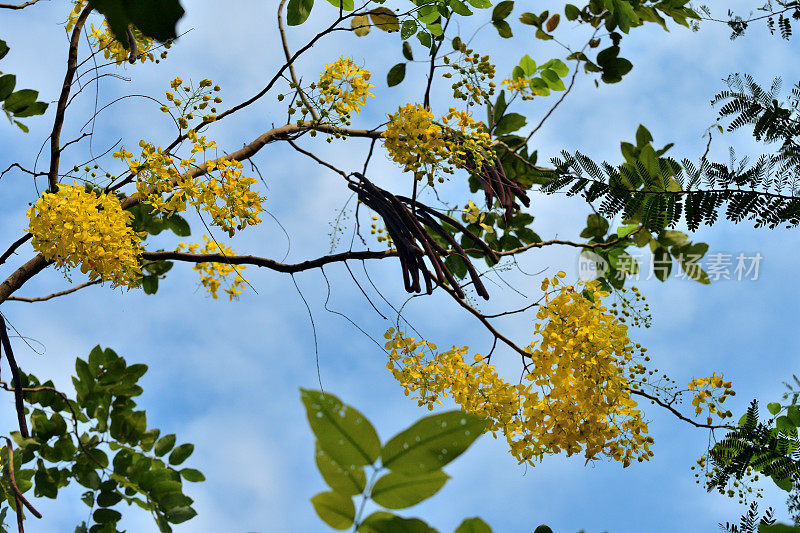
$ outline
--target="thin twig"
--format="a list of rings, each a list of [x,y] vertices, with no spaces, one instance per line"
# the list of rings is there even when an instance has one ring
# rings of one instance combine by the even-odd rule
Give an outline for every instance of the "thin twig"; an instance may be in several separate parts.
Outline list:
[[[86,287],[102,283],[102,280],[98,279],[84,283],[63,291],[53,293],[46,296],[30,298],[12,296],[7,299],[7,301],[14,301],[31,303],[47,301],[54,298],[70,294]]]

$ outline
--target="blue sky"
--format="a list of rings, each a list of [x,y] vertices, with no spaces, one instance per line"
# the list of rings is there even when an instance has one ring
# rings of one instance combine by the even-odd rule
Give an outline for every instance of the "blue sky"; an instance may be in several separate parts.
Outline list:
[[[175,531],[326,531],[307,499],[326,487],[314,467],[314,446],[297,388],[318,386],[314,344],[307,310],[289,276],[251,267],[245,271],[254,288],[233,303],[208,298],[188,265],[176,265],[156,296],[95,287],[44,304],[4,303],[3,314],[42,355],[14,339],[19,365],[69,391],[74,359],[98,344],[112,348],[129,361],[149,364],[140,405],[148,411],[148,422],[197,445],[188,465],[205,471],[208,481],[188,488],[200,515]],[[586,467],[580,458],[550,457],[534,468],[518,467],[502,442],[485,436],[445,470],[453,477],[433,499],[400,514],[422,517],[442,532],[452,531],[464,516],[481,516],[498,532],[532,531],[542,521],[558,532],[714,532],[717,522],[738,520],[740,505],[695,485],[689,469],[706,447],[709,436],[648,405],[656,456],[649,463],[623,468],[603,461]],[[531,141],[544,162],[564,149],[618,162],[620,141],[631,141],[639,123],[648,126],[658,146],[675,141],[674,156],[698,158],[706,145],[702,135],[716,118],[709,102],[731,72],[749,72],[765,84],[781,73],[787,87],[797,80],[796,43],[770,37],[764,27],[754,26],[747,37],[730,42],[725,26],[705,24],[697,34],[671,24],[669,34],[655,26],[637,30],[623,41],[623,52],[636,66],[620,85],[595,87],[591,79],[580,75],[574,92]],[[797,372],[798,344],[789,320],[800,311],[795,292],[797,231],[760,230],[723,223],[698,231],[692,238],[709,243],[712,252],[762,254],[758,281],[723,281],[707,286],[684,280],[639,282],[653,309],[654,327],[631,334],[648,347],[654,363],[680,383],[717,370],[733,381],[738,395],[726,406],[740,413],[751,399],[779,400],[781,382]],[[230,3],[185,1],[184,36],[160,65],[123,66],[115,72],[128,79],[103,78],[98,97],[101,104],[124,94],[162,95],[174,75],[197,81],[208,76],[223,87],[224,108],[257,92],[280,64],[282,55],[274,19],[276,1],[238,0]],[[310,306],[316,327],[322,385],[371,419],[384,440],[427,413],[408,400],[385,368],[385,355],[374,342],[340,316],[325,309],[326,281],[318,270],[294,277]],[[268,182],[266,207],[292,235],[287,261],[300,261],[328,253],[330,222],[350,195],[340,178],[278,143],[263,150],[255,160]],[[18,12],[0,12],[0,35],[12,48],[1,68],[17,74],[19,86],[38,88],[44,101],[57,99],[67,51],[63,23],[70,6],[55,0]],[[384,74],[400,57],[398,37],[374,33],[363,39],[340,33],[310,50],[298,64],[299,75],[312,80],[326,62],[347,54],[374,73],[375,95],[355,125],[374,125],[399,105],[420,98],[424,68],[413,64],[403,85],[386,89]],[[174,134],[154,103],[133,97],[99,114],[91,150],[99,154],[118,140],[133,148],[140,138],[167,144]],[[466,345],[485,353],[491,345],[489,335],[451,300],[438,294],[409,302],[406,316],[425,336],[440,345]],[[474,47],[497,61],[500,78],[527,52],[539,63],[562,54],[557,46],[537,40],[521,24],[512,25],[520,38],[504,42],[490,26],[478,32]],[[273,94],[248,110],[214,125],[209,133],[223,149],[232,151],[286,118]],[[544,238],[576,238],[590,210],[579,199],[534,195],[530,212],[536,217],[535,230]],[[324,269],[332,286],[328,308],[343,313],[378,340],[389,324],[374,313],[341,264]],[[12,243],[26,226],[25,209],[39,194],[27,175],[9,173],[2,181],[0,242]],[[52,108],[44,118],[28,119],[30,134],[0,126],[0,168],[16,160],[31,168],[52,123]],[[46,518],[31,531],[68,532],[88,514],[76,488],[57,500],[35,502]],[[266,216],[262,225],[230,241],[235,251],[280,259],[287,253],[286,237],[272,219]],[[347,171],[359,169],[367,146],[362,140],[309,143],[303,144]],[[519,258],[525,272],[564,270],[577,277],[575,249],[549,248]],[[396,261],[366,265],[372,280],[395,306],[405,302]],[[380,150],[370,165],[372,179],[391,190],[406,191],[409,182]],[[69,110],[63,139],[74,138],[95,106],[94,87],[88,88]],[[325,2],[319,2],[306,26],[290,30],[291,48],[298,49],[334,12]],[[70,286],[59,272],[47,271],[27,284],[19,295],[44,295]],[[743,154],[755,148],[746,136],[725,135],[714,139],[711,156],[725,161],[731,144]],[[532,315],[498,321],[504,333],[522,343],[530,341]],[[525,301],[499,284],[488,284],[493,299],[480,309],[503,310]],[[155,531],[149,516],[132,508],[124,524],[129,531]],[[540,280],[509,271],[508,282],[535,295]],[[554,97],[518,106],[536,124]],[[64,166],[84,161],[91,148],[85,141],[63,155]],[[756,3],[709,2],[714,14],[755,8]],[[784,495],[766,485],[765,502],[783,511]],[[33,253],[29,246],[0,270],[2,278]],[[464,186],[453,179],[442,190],[465,201]],[[504,369],[513,373],[517,357],[506,351],[498,353]],[[564,38],[577,45],[585,30],[563,27]],[[11,397],[0,415],[7,428],[14,427]],[[177,242],[167,236],[151,240],[150,247],[171,249]],[[515,12],[544,9],[543,4],[518,1]],[[366,289],[383,313],[392,313],[367,283]],[[193,238],[201,242],[202,227],[195,219]],[[434,95],[434,106],[445,106],[444,92]],[[365,283],[362,266],[353,264],[354,274]]]

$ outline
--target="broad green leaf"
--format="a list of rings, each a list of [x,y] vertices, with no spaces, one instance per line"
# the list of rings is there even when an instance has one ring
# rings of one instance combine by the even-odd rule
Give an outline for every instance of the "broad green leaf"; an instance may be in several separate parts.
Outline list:
[[[492,530],[488,524],[478,517],[475,517],[466,519],[459,525],[455,531],[455,533],[492,533]]]
[[[513,132],[518,130],[526,125],[526,118],[522,115],[515,113],[510,113],[503,115],[497,123],[494,132],[495,136],[499,137]]]
[[[185,461],[194,451],[194,445],[190,443],[185,443],[175,448],[171,453],[168,460],[170,465],[178,465]]]
[[[506,19],[511,13],[514,7],[514,1],[510,0],[505,0],[498,3],[494,8],[492,14],[492,20],[497,21]]]
[[[547,96],[550,94],[550,90],[546,82],[542,78],[538,77],[531,78],[531,80],[529,85],[532,91],[536,94],[543,96]]]
[[[351,20],[351,28],[356,36],[360,37],[365,36],[370,33],[371,29],[368,15],[356,15]]]
[[[120,512],[113,509],[101,508],[94,511],[93,516],[94,521],[100,524],[111,523],[115,523],[121,520],[122,516]]]
[[[12,93],[5,101],[2,108],[11,113],[15,113],[26,108],[35,102],[38,95],[38,91],[30,89],[23,89]]]
[[[790,477],[783,478],[779,478],[775,475],[771,476],[771,477],[776,486],[787,492],[789,492],[792,488],[792,482]]]
[[[503,38],[509,38],[513,37],[513,33],[511,28],[507,21],[503,20],[493,20],[492,25],[498,30],[498,35]]]
[[[796,405],[792,405],[787,408],[787,415],[791,421],[796,427],[800,427],[800,408]]]
[[[417,29],[417,24],[413,19],[409,19],[404,21],[401,30],[401,38],[404,40],[408,39],[416,33]]]
[[[354,495],[361,494],[364,490],[366,486],[366,476],[362,467],[343,465],[337,462],[316,443],[316,463],[319,471],[323,478],[330,488],[339,493],[345,495]]]
[[[542,524],[541,523],[534,531],[534,533],[553,533],[552,529],[546,525]]]
[[[400,509],[412,506],[432,496],[441,489],[449,478],[447,474],[440,470],[415,475],[407,475],[395,472],[391,472],[378,479],[371,491],[371,498],[380,505],[388,509]]]
[[[301,397],[305,406],[310,426],[318,440],[321,448],[340,464],[358,466],[374,463],[380,452],[381,447],[379,438],[372,424],[358,411],[342,403],[336,396],[323,392],[301,389]]]
[[[353,11],[355,8],[354,0],[327,0],[329,3],[338,8],[341,7],[345,11]]]
[[[384,511],[377,511],[368,516],[358,527],[358,533],[439,533],[434,529],[421,520],[416,518],[403,518]]]
[[[176,441],[176,434],[169,434],[160,438],[155,445],[154,449],[154,453],[157,457],[161,457],[170,451],[173,447]]]
[[[781,407],[780,403],[775,402],[767,403],[767,407],[769,411],[772,415],[776,415],[777,414],[781,411]]]
[[[299,25],[307,20],[314,5],[314,0],[289,0],[287,7],[287,24],[291,26]]]
[[[177,38],[176,25],[185,13],[178,0],[138,0],[134,2],[124,2],[126,13],[132,23],[145,35],[162,42]]]
[[[353,524],[355,517],[355,507],[351,498],[335,492],[330,491],[320,493],[311,498],[314,508],[320,518],[333,529],[342,530],[350,528]]]
[[[520,22],[526,25],[537,26],[540,22],[538,16],[532,13],[528,12],[524,12],[519,18]]]
[[[412,47],[410,43],[408,41],[404,41],[402,45],[402,53],[405,58],[406,59],[410,61],[414,60]]]
[[[6,56],[10,49],[7,44],[4,40],[0,39],[0,59],[1,59]]]
[[[369,15],[373,23],[378,29],[389,32],[395,32],[400,30],[400,26],[398,18],[391,9],[384,7],[379,7],[370,11]]]
[[[596,238],[603,237],[609,231],[609,223],[605,218],[598,214],[592,214],[587,216],[586,228],[580,233],[580,238]]]
[[[560,91],[567,90],[562,80],[554,70],[548,68],[541,71],[540,75],[547,85],[551,90]]]
[[[417,38],[421,44],[425,47],[430,49],[432,45],[432,41],[431,36],[428,32],[424,30],[420,30],[417,34]]]
[[[152,275],[142,276],[142,287],[146,295],[156,294],[158,290],[159,281],[158,276]]]
[[[534,60],[530,56],[526,54],[526,55],[522,57],[519,63],[520,68],[522,68],[525,76],[532,76],[536,71],[537,66]]]
[[[16,79],[15,75],[11,74],[6,74],[1,76],[0,77],[0,101],[5,100],[12,93],[16,83]]]
[[[387,75],[387,83],[390,88],[399,84],[404,80],[406,72],[406,63],[398,63],[392,67],[389,71]]]
[[[565,7],[565,15],[568,21],[572,21],[576,20],[580,15],[580,10],[576,6],[568,3]]]
[[[548,68],[554,71],[558,76],[563,78],[568,75],[569,71],[569,67],[561,60],[556,58],[550,60],[540,67],[541,69]]]
[[[672,268],[672,260],[667,249],[661,246],[659,246],[653,253],[653,271],[656,277],[662,282],[669,278]]]
[[[476,8],[483,9],[489,8],[493,6],[491,0],[468,0],[470,4],[471,5]]]
[[[14,112],[13,114],[15,117],[22,118],[44,114],[49,105],[44,102],[38,101],[33,103],[19,111]]]
[[[190,468],[185,468],[179,471],[183,478],[190,482],[200,482],[205,481],[205,477],[203,473],[198,470]]]
[[[473,13],[466,4],[465,4],[460,0],[450,0],[449,5],[453,12],[459,15],[466,16],[471,16]]]
[[[182,506],[169,509],[165,514],[165,516],[168,522],[173,524],[177,524],[185,522],[196,516],[197,512],[189,506]]]
[[[394,472],[417,474],[438,470],[464,452],[485,430],[486,421],[471,414],[456,410],[423,418],[388,441],[381,451],[382,465]]]
[[[644,126],[640,124],[637,129],[636,133],[636,137],[637,147],[641,148],[641,147],[652,142],[653,138],[650,132]]]

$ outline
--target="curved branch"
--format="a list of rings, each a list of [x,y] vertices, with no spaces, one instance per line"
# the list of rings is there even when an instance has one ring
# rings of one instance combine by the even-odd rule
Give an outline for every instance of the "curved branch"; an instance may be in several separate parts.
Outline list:
[[[31,303],[47,301],[54,298],[70,294],[84,288],[102,283],[102,280],[97,279],[78,285],[66,290],[53,293],[46,296],[30,298],[12,296],[7,299],[7,301],[14,301]]]
[[[655,396],[644,392],[643,391],[629,388],[628,390],[630,394],[641,396],[648,399],[652,402],[670,411],[678,418],[698,428],[719,429],[727,429],[732,430],[736,427],[728,425],[716,425],[699,423],[687,417],[669,404]]]
[[[295,264],[286,264],[267,258],[249,255],[245,256],[229,256],[221,254],[195,254],[180,252],[144,252],[141,258],[154,261],[169,260],[193,263],[218,263],[234,265],[252,265],[265,268],[284,273],[294,273],[322,267],[327,264],[351,260],[380,259],[397,256],[396,250],[387,250],[385,251],[352,251],[329,255]]]

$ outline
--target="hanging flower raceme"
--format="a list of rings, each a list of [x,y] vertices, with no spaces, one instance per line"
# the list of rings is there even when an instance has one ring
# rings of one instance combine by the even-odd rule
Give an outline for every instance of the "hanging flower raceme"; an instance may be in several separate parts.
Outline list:
[[[242,272],[246,267],[242,265],[236,265],[221,263],[196,263],[192,269],[199,272],[201,282],[213,299],[217,299],[219,290],[229,275],[234,274],[233,280],[224,292],[228,294],[230,300],[238,299],[238,295],[243,293],[244,285],[250,281],[242,277]],[[211,254],[219,253],[227,257],[231,257],[235,255],[232,249],[219,242],[211,239],[204,235],[205,244],[203,248],[199,250],[199,244],[188,244],[181,242],[175,251],[180,251],[184,249],[190,253]]]
[[[368,91],[375,86],[368,83],[371,76],[370,72],[357,66],[350,58],[339,57],[341,58],[327,65],[320,76],[320,80],[317,86],[320,92],[319,103],[335,115],[330,118],[349,121],[353,112],[360,113],[360,107],[365,105],[367,97],[375,96]]]
[[[566,453],[570,455],[582,452],[587,461],[606,455],[628,466],[635,459],[641,461],[650,459],[652,438],[647,436],[648,428],[630,395],[625,377],[625,367],[634,356],[635,348],[627,336],[626,327],[618,323],[600,303],[605,294],[592,282],[579,292],[572,287],[559,287],[557,295],[542,305],[536,330],[541,339],[526,349],[531,359],[525,378],[531,384],[512,384],[500,377],[495,367],[479,354],[474,356],[474,365],[466,362],[468,347],[455,347],[439,353],[435,346],[423,340],[417,341],[391,329],[387,333],[388,368],[409,394],[430,409],[448,395],[466,411],[488,419],[490,431],[505,434],[511,452],[518,460],[532,465],[546,454]],[[542,290],[559,285],[559,278],[547,279]]]
[[[441,124],[435,123],[433,112],[418,104],[408,104],[399,108],[396,113],[389,115],[389,122],[383,135],[384,144],[391,158],[403,167],[403,172],[413,172],[417,180],[426,178],[431,185],[438,176],[438,182],[444,182],[444,177],[440,174],[454,174],[456,168],[472,170],[481,167],[482,163],[494,157],[491,147],[491,139],[482,122],[476,121],[467,113],[451,108],[447,114],[441,117]]]
[[[70,185],[62,185],[58,192],[45,194],[26,212],[31,221],[27,230],[33,235],[32,246],[48,260],[67,269],[80,265],[81,272],[88,274],[91,280],[110,280],[114,286],[138,286],[141,270],[138,258],[141,252],[141,235],[137,235],[129,225],[133,214],[122,209],[119,199],[114,195],[92,190],[83,185]]]

